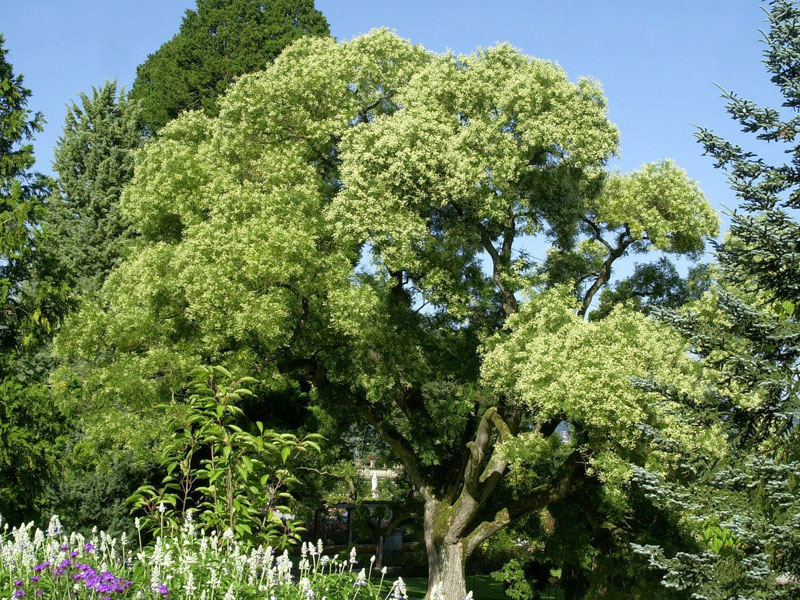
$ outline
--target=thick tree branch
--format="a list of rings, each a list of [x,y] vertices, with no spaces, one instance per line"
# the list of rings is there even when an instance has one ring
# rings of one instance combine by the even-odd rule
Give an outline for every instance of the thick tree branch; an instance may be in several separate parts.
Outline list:
[[[550,504],[563,500],[573,492],[575,487],[575,480],[579,471],[579,455],[576,451],[565,462],[555,475],[553,482],[539,486],[522,498],[497,511],[493,518],[477,525],[464,539],[465,554],[469,555],[484,541],[492,535],[510,523]]]
[[[464,487],[472,496],[477,496],[478,492],[477,488],[478,484],[480,469],[483,463],[488,445],[491,438],[492,420],[497,411],[496,407],[491,407],[485,411],[480,422],[475,436],[475,440],[468,443],[467,446],[470,452],[470,456],[464,472]]]
[[[593,239],[598,241],[608,249],[609,253],[614,252],[614,248],[603,238],[601,230],[599,226],[590,219],[584,217],[580,218],[583,223],[589,226],[593,233]]]
[[[492,494],[507,472],[508,462],[501,451],[499,443],[495,448],[485,468],[479,477],[480,487],[480,492],[477,499],[480,507],[484,504]],[[500,442],[508,441],[517,433],[522,417],[522,410],[513,410],[505,422],[498,413],[492,416],[492,421],[498,431]]]
[[[415,452],[411,444],[396,428],[386,421],[380,411],[366,400],[360,400],[353,403],[362,415],[375,429],[380,436],[392,449],[397,455],[415,487],[420,491],[424,498],[428,499],[431,493],[425,469]]]
[[[512,411],[508,424],[499,414],[496,407],[491,407],[484,414],[479,425],[474,441],[469,444],[471,456],[464,473],[464,481],[461,493],[454,506],[455,517],[448,532],[448,537],[454,540],[461,537],[481,508],[492,494],[506,473],[508,462],[499,450],[499,445],[495,445],[494,450],[486,461],[487,450],[491,441],[493,429],[497,431],[499,442],[510,440],[517,431],[521,418],[521,411]]]
[[[606,259],[603,263],[595,280],[584,295],[578,315],[584,317],[597,291],[611,279],[613,262],[623,255],[628,248],[634,241],[631,235],[629,228],[626,223],[623,231],[617,236],[616,247],[612,246],[600,235],[600,230],[598,226],[585,218],[584,221],[592,227],[595,233],[594,238],[601,243],[607,248],[609,253]]]
[[[492,279],[497,286],[503,298],[503,308],[506,315],[515,314],[518,310],[518,304],[512,290],[508,290],[502,278],[503,258],[495,247],[485,226],[479,223],[477,226],[479,230],[483,247],[491,257],[493,265]]]

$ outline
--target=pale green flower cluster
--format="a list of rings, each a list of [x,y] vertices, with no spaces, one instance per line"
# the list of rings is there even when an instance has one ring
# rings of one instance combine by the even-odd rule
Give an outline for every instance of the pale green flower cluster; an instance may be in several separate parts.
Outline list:
[[[614,485],[623,485],[629,480],[631,463],[656,469],[670,468],[673,457],[690,454],[719,457],[725,449],[724,433],[715,425],[704,426],[694,420],[686,407],[636,387],[633,378],[650,378],[681,393],[703,396],[702,364],[690,357],[685,341],[671,329],[623,306],[601,321],[589,322],[577,316],[574,300],[565,288],[557,288],[533,298],[523,306],[519,314],[509,320],[509,335],[496,339],[486,354],[482,372],[485,381],[499,393],[511,394],[530,411],[534,423],[544,423],[556,419],[569,424],[572,443],[578,446],[601,480]],[[547,445],[526,442],[532,454],[552,451]],[[660,451],[665,440],[672,442],[669,453]],[[527,460],[536,460],[535,456],[522,456]],[[650,435],[658,431],[658,440]]]

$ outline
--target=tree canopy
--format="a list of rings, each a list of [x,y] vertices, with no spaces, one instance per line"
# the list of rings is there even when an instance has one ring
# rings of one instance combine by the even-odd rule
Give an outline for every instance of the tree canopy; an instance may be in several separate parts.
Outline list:
[[[23,86],[23,75],[15,75],[12,66],[7,60],[4,39],[0,35],[0,224],[0,384],[0,514],[18,521],[34,515],[43,502],[44,484],[53,473],[57,439],[62,434],[63,418],[55,408],[50,392],[44,384],[47,365],[37,353],[59,320],[65,307],[66,291],[61,271],[52,256],[41,249],[47,233],[41,230],[50,180],[31,171],[34,161],[31,137],[42,128],[42,115],[26,109],[31,92]]]
[[[126,259],[110,274],[100,301],[79,313],[58,339],[59,352],[86,381],[83,394],[131,412],[147,407],[155,396],[170,397],[198,362],[217,362],[260,379],[262,403],[281,395],[347,422],[357,415],[390,447],[422,502],[431,587],[443,582],[448,598],[463,598],[465,558],[485,539],[515,519],[571,497],[587,486],[604,490],[607,503],[623,513],[630,462],[666,470],[672,467],[658,446],[666,438],[690,451],[720,452],[714,428],[701,423],[689,430],[673,416],[677,403],[652,404],[653,395],[632,388],[630,375],[656,376],[683,387],[694,385],[699,376],[680,339],[622,306],[596,325],[582,319],[620,256],[652,249],[681,254],[697,252],[719,223],[696,184],[670,161],[651,162],[632,174],[609,174],[604,165],[617,149],[618,131],[606,118],[606,102],[596,81],[570,82],[560,68],[503,45],[466,55],[436,55],[381,29],[346,43],[310,37],[291,44],[265,71],[242,76],[219,101],[218,116],[192,111],[165,126],[157,140],[141,149],[134,178],[123,194],[123,212],[140,234]],[[537,236],[552,247],[543,265],[530,258],[524,242]],[[563,422],[572,434],[566,445],[554,431]],[[523,471],[530,476],[517,488],[509,474]]]
[[[137,70],[137,76],[132,89],[132,99],[141,103],[144,123],[153,134],[185,110],[202,109],[210,114],[216,114],[217,99],[238,76],[265,68],[291,41],[304,35],[329,35],[328,24],[323,15],[314,8],[313,0],[197,0],[197,10],[187,10],[179,32],[150,56]]]
[[[138,108],[114,82],[107,82],[101,87],[92,89],[92,95],[83,94],[68,107],[63,134],[56,147],[53,167],[58,176],[56,192],[50,201],[51,209],[47,219],[53,241],[52,250],[74,281],[74,288],[83,292],[97,292],[111,269],[120,259],[124,243],[131,234],[131,227],[120,213],[119,198],[123,187],[133,175],[133,151],[141,145],[143,138]]]

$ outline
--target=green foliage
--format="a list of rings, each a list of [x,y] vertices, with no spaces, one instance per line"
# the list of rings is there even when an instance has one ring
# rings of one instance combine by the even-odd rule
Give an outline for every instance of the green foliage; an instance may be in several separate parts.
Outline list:
[[[800,361],[800,330],[795,309],[799,300],[797,251],[800,227],[792,215],[800,205],[798,194],[797,142],[800,102],[798,27],[800,23],[800,6],[795,2],[776,0],[769,4],[765,64],[784,96],[789,118],[772,108],[762,108],[731,93],[725,93],[730,115],[758,139],[786,144],[793,158],[791,164],[773,165],[704,129],[697,134],[705,149],[729,175],[731,186],[742,201],[741,212],[733,213],[731,230],[718,251],[720,284],[682,313],[664,312],[660,316],[680,329],[690,340],[694,354],[701,358],[710,386],[703,399],[649,382],[642,385],[685,404],[704,404],[709,414],[716,414],[729,446],[728,460],[712,465],[698,457],[684,457],[681,478],[664,480],[642,472],[638,478],[652,500],[662,506],[682,512],[688,528],[701,543],[701,551],[673,554],[653,544],[633,547],[663,574],[664,586],[693,592],[695,598],[797,598],[800,587],[800,496],[797,479],[800,450],[800,402],[797,385]]]
[[[0,383],[0,514],[5,519],[14,523],[26,521],[39,516],[45,503],[45,492],[48,482],[57,476],[59,464],[65,444],[66,424],[63,415],[55,403],[53,396],[45,385],[34,382],[20,382],[6,376]]]
[[[108,273],[120,260],[125,242],[131,235],[131,226],[120,212],[119,200],[122,187],[132,178],[134,165],[133,152],[143,141],[138,108],[115,83],[107,81],[102,87],[92,89],[92,95],[81,94],[79,100],[68,107],[63,133],[55,150],[54,170],[58,173],[57,192],[50,199],[50,213],[47,220],[52,234],[52,249],[74,282],[73,287],[80,292],[97,292]]]
[[[61,272],[50,254],[41,248],[46,244],[47,234],[41,227],[46,211],[46,198],[51,181],[30,171],[34,161],[31,136],[42,128],[43,119],[40,114],[31,115],[26,107],[31,92],[23,86],[23,76],[14,74],[0,36],[0,373],[0,515],[19,519],[35,517],[42,506],[44,487],[53,475],[64,428],[64,417],[57,408],[50,390],[42,384],[47,363],[43,348],[66,307],[66,290]]]
[[[596,321],[608,316],[616,305],[627,303],[635,309],[648,314],[655,307],[676,309],[692,301],[697,300],[711,287],[712,277],[712,267],[708,265],[698,265],[690,268],[686,278],[681,277],[675,267],[665,256],[654,264],[636,264],[633,275],[606,288],[601,292],[597,308],[589,313],[589,320]]]
[[[591,470],[610,485],[607,493],[616,494],[615,485],[624,485],[630,477],[630,464],[648,464],[656,468],[669,468],[669,455],[662,453],[659,446],[663,439],[668,439],[688,453],[702,453],[707,456],[720,456],[725,449],[719,428],[688,427],[689,411],[675,402],[653,402],[657,397],[644,395],[630,380],[634,373],[668,382],[678,390],[691,391],[701,382],[697,364],[686,356],[686,345],[680,336],[634,312],[619,307],[605,319],[596,323],[588,322],[576,315],[573,304],[562,287],[524,304],[519,313],[509,320],[510,336],[499,338],[485,358],[482,375],[497,391],[512,394],[527,406],[540,422],[565,421],[571,425],[570,439],[580,448]],[[534,431],[506,444],[513,464],[534,461],[553,452],[547,439]],[[700,414],[691,414],[697,423],[702,423]],[[659,440],[653,439],[652,431],[659,431]]]
[[[195,371],[187,406],[174,406],[173,436],[165,446],[162,464],[167,473],[162,489],[142,485],[129,499],[134,509],[144,511],[146,526],[162,534],[167,524],[174,526],[186,517],[189,510],[196,507],[201,526],[208,530],[231,530],[240,540],[279,546],[298,542],[298,534],[305,530],[289,516],[293,499],[289,490],[299,480],[291,473],[300,456],[309,451],[319,452],[318,435],[310,434],[301,439],[291,434],[267,431],[261,422],[255,422],[257,433],[247,432],[236,424],[244,414],[238,404],[253,393],[243,385],[257,382],[248,376],[235,380],[225,368],[217,366],[199,368]]]
[[[673,466],[652,438],[660,434],[693,451],[719,452],[712,428],[682,427],[673,402],[651,406],[656,395],[634,390],[628,377],[649,370],[685,387],[697,381],[683,343],[639,315],[619,308],[605,324],[585,323],[577,314],[609,280],[613,263],[628,251],[656,247],[693,254],[718,225],[697,187],[672,163],[658,162],[633,175],[610,176],[603,167],[617,149],[618,131],[607,119],[605,98],[595,81],[571,82],[560,68],[503,45],[467,55],[436,55],[381,29],[348,42],[309,36],[290,45],[265,71],[243,75],[219,101],[219,113],[189,112],[165,126],[156,140],[140,149],[134,178],[123,193],[122,210],[140,233],[124,261],[111,273],[97,302],[86,306],[62,331],[57,347],[72,369],[84,374],[86,398],[141,407],[179,392],[176,383],[197,364],[221,364],[262,381],[256,405],[286,396],[327,425],[347,432],[356,418],[386,445],[407,476],[402,488],[422,495],[433,561],[447,555],[439,573],[452,569],[488,537],[515,519],[577,494],[582,484],[602,484],[609,509],[624,513],[630,460],[668,470]],[[519,246],[526,237],[539,235],[552,245],[551,261],[535,265]],[[646,195],[645,213],[634,228],[619,221],[620,205],[635,214],[634,192]],[[558,260],[577,249],[591,254],[590,269],[580,260],[554,277]],[[562,418],[574,423],[574,443],[563,444],[555,430]],[[461,600],[458,582],[446,593]],[[553,351],[536,339],[552,340]]]
[[[0,36],[0,222],[3,226],[0,232],[0,333],[0,374],[5,377],[10,369],[9,361],[21,350],[45,339],[57,322],[63,299],[63,290],[58,279],[58,269],[52,269],[51,257],[38,249],[44,237],[40,228],[46,209],[45,199],[50,181],[39,174],[29,172],[34,162],[32,145],[28,142],[34,133],[41,130],[43,120],[40,114],[31,115],[26,107],[31,91],[23,87],[21,75],[14,76],[12,66],[4,59],[7,52],[2,46],[3,40]]]
[[[700,252],[703,248],[703,235],[714,235],[718,232],[719,220],[713,208],[703,200],[703,195],[696,183],[688,179],[685,172],[669,160],[661,162],[646,164],[640,170],[629,175],[614,175],[606,184],[596,209],[601,220],[612,227],[627,227],[633,240],[640,241],[650,247],[668,252],[687,253]]]
[[[43,514],[58,514],[66,527],[87,535],[95,528],[104,530],[111,535],[119,536],[125,533],[130,537],[135,533],[130,517],[130,507],[124,502],[143,482],[155,480],[159,475],[159,465],[156,458],[159,448],[157,444],[146,439],[142,447],[138,447],[141,437],[128,419],[116,412],[108,411],[107,418],[87,423],[85,417],[80,420],[74,417],[70,425],[70,435],[59,458],[59,477],[48,486]],[[161,435],[163,429],[143,414],[138,418],[149,428]],[[135,443],[123,444],[112,433],[117,431],[120,437],[129,437]]]
[[[614,262],[622,256],[656,250],[671,254],[683,255],[695,259],[700,255],[706,238],[718,234],[719,220],[694,181],[689,180],[685,172],[668,160],[657,163],[646,164],[638,171],[626,175],[615,174],[592,183],[594,196],[590,195],[588,204],[589,212],[580,218],[579,227],[585,238],[567,252],[549,251],[547,263],[547,274],[552,284],[572,283],[581,302],[580,314],[586,314],[596,293],[611,280]],[[632,281],[635,285],[643,275],[646,281],[655,272],[662,276],[669,276],[666,257],[656,265],[639,265]],[[609,306],[621,292],[629,298],[640,290],[626,290],[626,285],[622,283],[622,290],[618,288],[616,294],[607,289],[603,290],[606,297],[605,304],[597,318],[607,313]]]
[[[144,122],[149,132],[154,133],[185,110],[203,110],[208,114],[217,114],[218,99],[235,79],[243,74],[264,69],[293,40],[306,35],[325,36],[329,34],[328,23],[320,12],[314,9],[313,0],[198,0],[196,10],[187,10],[178,34],[152,54],[137,69],[137,76],[132,89],[132,98],[142,104]]]
[[[533,597],[533,590],[526,578],[525,573],[519,560],[515,559],[510,559],[501,570],[492,574],[493,579],[497,581],[501,581],[505,583],[505,596],[511,600],[527,600]]]

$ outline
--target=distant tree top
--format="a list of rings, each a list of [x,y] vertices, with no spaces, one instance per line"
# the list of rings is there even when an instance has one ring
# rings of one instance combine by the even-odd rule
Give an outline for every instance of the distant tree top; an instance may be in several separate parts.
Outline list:
[[[263,69],[293,40],[306,35],[329,36],[329,25],[322,13],[315,9],[313,0],[197,0],[197,10],[187,10],[178,34],[163,45],[137,68],[137,76],[131,92],[132,98],[141,102],[144,124],[153,134],[185,110],[201,109],[211,116],[217,113],[217,99],[234,79],[243,74]]]

